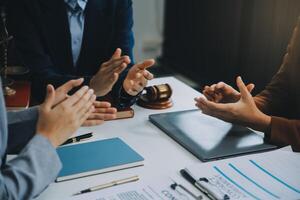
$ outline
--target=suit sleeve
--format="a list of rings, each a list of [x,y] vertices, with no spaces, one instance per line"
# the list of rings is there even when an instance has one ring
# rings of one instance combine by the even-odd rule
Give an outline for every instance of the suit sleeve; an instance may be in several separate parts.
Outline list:
[[[16,200],[17,199],[31,199],[35,197],[43,191],[48,185],[54,181],[59,172],[61,168],[61,163],[55,149],[54,148],[47,139],[40,135],[35,135],[31,140],[20,153],[16,158],[6,163],[1,167],[0,182],[0,199]]]
[[[139,95],[135,96],[130,96],[132,95],[127,94],[123,88],[123,83],[129,70],[134,64],[133,48],[134,46],[134,35],[132,30],[133,26],[133,17],[132,0],[119,0],[116,5],[116,9],[115,28],[116,32],[114,35],[113,44],[110,51],[113,52],[118,48],[122,48],[123,55],[128,55],[130,58],[132,63],[127,67],[127,69],[122,72],[119,79],[113,88],[112,92],[112,96],[115,101],[114,104],[119,108],[123,108],[128,107],[134,104],[137,99]]]
[[[20,150],[24,148],[24,147],[32,138],[35,134],[36,129],[36,125],[38,118],[38,107],[33,107],[23,111],[9,112],[7,112],[8,126],[8,133],[9,135],[8,140],[7,153],[11,154],[15,154],[20,152]]]

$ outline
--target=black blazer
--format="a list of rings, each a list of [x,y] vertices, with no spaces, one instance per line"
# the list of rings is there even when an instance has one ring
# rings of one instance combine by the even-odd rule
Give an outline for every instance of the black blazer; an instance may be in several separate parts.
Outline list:
[[[88,0],[85,12],[85,24],[81,52],[79,57],[77,67],[73,64],[71,48],[71,38],[68,21],[66,7],[64,0],[10,0],[8,4],[8,26],[15,38],[16,46],[25,65],[30,68],[32,76],[34,96],[40,100],[44,99],[46,84],[50,83],[57,87],[72,79],[81,77],[85,77],[85,84],[88,84],[92,75],[96,73],[103,62],[109,60],[116,48],[121,48],[124,55],[128,55],[133,62],[133,51],[134,39],[132,29],[133,24],[132,7],[132,0]],[[115,99],[119,99],[122,88],[122,83],[130,66],[121,75],[119,80],[112,90],[112,94]],[[131,101],[130,96],[126,97]]]

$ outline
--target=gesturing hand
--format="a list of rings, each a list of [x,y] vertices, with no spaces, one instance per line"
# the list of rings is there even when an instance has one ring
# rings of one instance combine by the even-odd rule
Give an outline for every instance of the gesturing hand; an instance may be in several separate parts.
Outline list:
[[[99,70],[95,76],[94,75],[90,82],[90,87],[95,90],[95,94],[98,96],[104,96],[111,91],[112,88],[117,81],[119,77],[119,74],[125,69],[126,69],[127,65],[131,62],[129,57],[127,56],[121,56],[122,51],[118,48],[113,55],[110,60],[102,64]]]
[[[74,94],[61,102],[54,106],[56,98],[56,93],[52,85],[47,85],[47,96],[44,102],[39,109],[39,117],[37,125],[37,133],[42,135],[49,139],[55,148],[64,142],[77,130],[90,115],[94,110],[94,104],[96,97],[93,93],[93,91],[86,86],[83,87]]]
[[[69,81],[63,85],[59,87],[55,90],[55,97],[53,105],[54,106],[58,104],[67,98],[68,98],[68,92],[69,92],[74,88],[79,86],[83,83],[84,79],[82,78],[78,78],[80,79],[72,80]]]
[[[232,87],[223,82],[219,82],[218,84],[214,84],[210,86],[205,86],[203,92],[204,96],[209,100],[218,103],[232,103],[236,102],[241,98],[241,94]],[[255,86],[254,84],[248,84],[247,86],[247,90],[251,93]]]
[[[123,83],[123,87],[124,89],[129,95],[134,96],[135,96],[140,92],[147,86],[148,80],[154,79],[153,78],[153,74],[150,73],[147,69],[155,64],[155,61],[152,59],[148,59],[150,60],[145,60],[145,61],[139,64],[134,65],[129,71],[126,78]]]
[[[110,103],[108,102],[104,102],[96,101],[94,104],[95,109],[93,113],[91,113],[89,117],[83,124],[83,126],[94,126],[102,124],[107,120],[111,120],[116,118],[116,114],[117,110],[116,108],[112,108]]]
[[[241,98],[237,102],[233,103],[217,103],[207,99],[203,97],[197,98],[195,99],[196,103],[196,106],[200,108],[204,114],[205,114],[221,119],[225,121],[247,126],[260,131],[265,131],[271,123],[271,118],[263,113],[257,108],[253,98],[245,85],[240,76],[237,79],[237,85],[240,91]]]

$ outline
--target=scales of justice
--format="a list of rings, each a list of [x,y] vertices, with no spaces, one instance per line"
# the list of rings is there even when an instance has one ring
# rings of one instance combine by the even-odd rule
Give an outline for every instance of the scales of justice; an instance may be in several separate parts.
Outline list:
[[[6,19],[6,12],[4,6],[0,7],[0,18],[1,16],[0,23],[0,72],[2,80],[2,82],[3,92],[5,96],[11,96],[16,94],[16,90],[10,87],[12,86],[14,82],[15,81],[10,78],[8,78],[8,76],[21,75],[25,74],[29,71],[26,67],[18,66],[8,66],[8,49],[10,44],[13,39],[13,36],[10,36],[7,30]]]

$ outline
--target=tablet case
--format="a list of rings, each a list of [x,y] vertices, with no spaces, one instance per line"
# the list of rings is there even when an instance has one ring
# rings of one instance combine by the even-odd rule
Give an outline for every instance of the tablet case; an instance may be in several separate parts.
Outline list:
[[[149,118],[151,122],[162,130],[168,135],[193,154],[203,162],[235,156],[269,150],[276,149],[276,146],[265,143],[262,136],[247,128],[240,126],[231,124],[204,114],[199,110],[187,110],[189,111],[184,111],[150,115]]]

